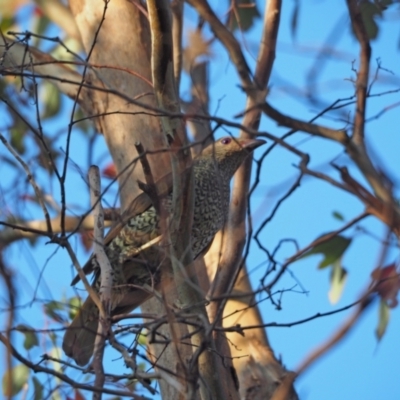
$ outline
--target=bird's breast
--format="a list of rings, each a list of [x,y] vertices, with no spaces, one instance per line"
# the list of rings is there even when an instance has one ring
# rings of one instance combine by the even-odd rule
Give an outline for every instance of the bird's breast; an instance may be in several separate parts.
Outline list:
[[[195,196],[194,213],[192,233],[192,251],[195,258],[207,247],[214,237],[217,232],[222,228],[226,220],[229,203],[229,182],[225,183],[215,171],[211,171],[207,176],[202,175],[202,179],[195,182]]]

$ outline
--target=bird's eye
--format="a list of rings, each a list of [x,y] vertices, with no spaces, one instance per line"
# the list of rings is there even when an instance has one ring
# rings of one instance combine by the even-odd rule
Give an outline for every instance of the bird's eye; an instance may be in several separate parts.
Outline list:
[[[229,138],[225,138],[221,139],[221,143],[224,145],[226,145],[230,143],[232,139],[228,137]]]

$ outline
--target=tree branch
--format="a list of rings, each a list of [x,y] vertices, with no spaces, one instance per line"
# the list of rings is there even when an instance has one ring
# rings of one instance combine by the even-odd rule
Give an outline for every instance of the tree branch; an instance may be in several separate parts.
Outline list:
[[[368,35],[364,25],[359,4],[357,0],[346,0],[352,25],[353,31],[360,45],[360,64],[355,85],[356,85],[356,111],[354,119],[353,135],[352,137],[355,144],[359,146],[364,146],[364,132],[365,122],[366,104],[368,85],[369,73],[371,50]]]
[[[24,170],[30,183],[33,188],[38,202],[42,209],[45,218],[47,231],[47,235],[51,238],[53,235],[52,227],[48,210],[46,205],[44,201],[42,193],[37,184],[29,167],[23,160],[19,155],[8,142],[4,136],[0,132],[0,139],[5,146],[13,156],[17,160]]]
[[[1,57],[3,58],[2,69],[13,71],[18,76],[21,72],[21,65],[25,65],[25,69],[29,70],[33,72],[32,66],[27,65],[27,54],[29,53],[33,64],[35,64],[34,71],[38,74],[44,76],[49,76],[58,77],[58,80],[53,80],[53,83],[64,93],[71,98],[75,98],[78,92],[78,87],[70,82],[78,82],[82,79],[80,74],[65,66],[48,54],[42,52],[34,48],[17,42],[0,34],[0,48],[5,47]]]
[[[101,273],[100,294],[100,300],[103,306],[99,311],[100,315],[94,347],[94,355],[92,363],[96,375],[95,380],[95,386],[103,388],[105,380],[103,364],[103,358],[106,338],[110,329],[110,311],[112,306],[111,301],[111,291],[113,290],[112,269],[111,265],[104,248],[104,212],[101,203],[101,190],[100,175],[98,167],[92,165],[89,169],[88,176],[91,204],[93,208],[93,216],[95,221],[94,230],[94,248],[93,253],[100,268]],[[93,394],[93,400],[101,399],[101,394],[97,392]]]

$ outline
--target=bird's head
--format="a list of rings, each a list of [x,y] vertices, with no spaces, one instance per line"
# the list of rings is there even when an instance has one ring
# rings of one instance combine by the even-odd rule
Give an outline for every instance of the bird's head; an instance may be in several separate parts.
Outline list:
[[[201,154],[201,158],[210,159],[214,159],[218,169],[230,179],[248,155],[254,150],[265,143],[265,140],[255,139],[232,138],[228,136],[222,138],[205,148]]]

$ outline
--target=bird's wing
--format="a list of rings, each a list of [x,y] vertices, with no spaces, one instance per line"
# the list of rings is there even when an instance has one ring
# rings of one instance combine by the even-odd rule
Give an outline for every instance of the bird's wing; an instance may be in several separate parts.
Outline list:
[[[144,212],[153,205],[151,197],[147,193],[143,192],[133,200],[111,228],[104,239],[104,245],[107,246],[119,233],[125,224],[132,218]],[[158,197],[160,199],[171,193],[173,185],[173,180],[172,173],[168,173],[155,182],[155,186]],[[93,272],[94,266],[92,261],[94,256],[93,253],[82,268],[84,273],[87,275]],[[71,282],[72,286],[79,282],[80,278],[77,274]],[[187,168],[184,173],[188,173],[191,169]]]

